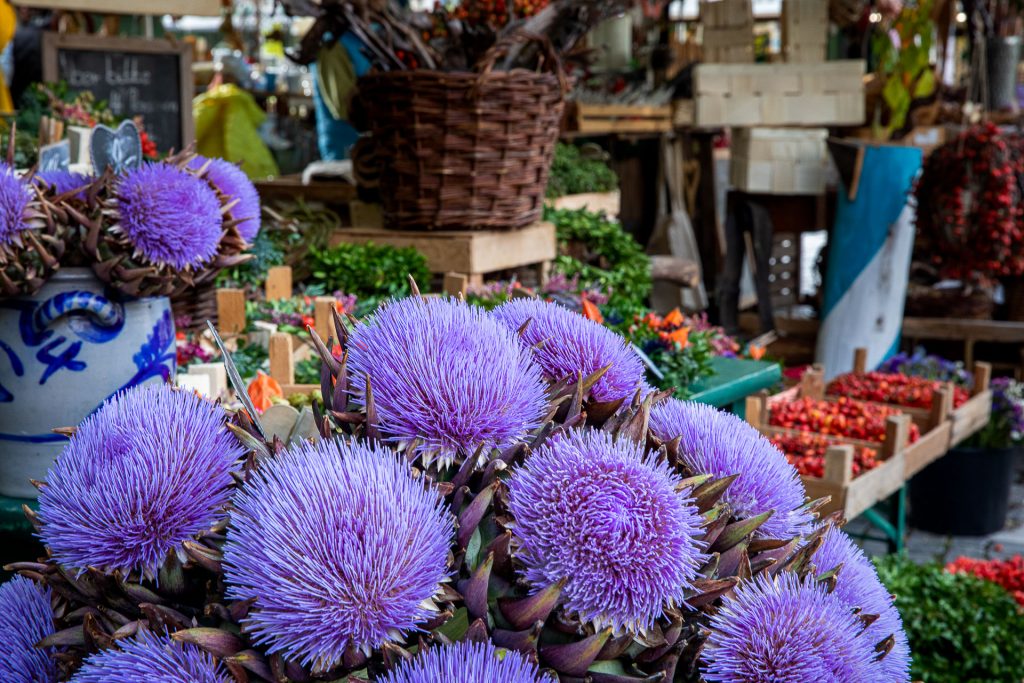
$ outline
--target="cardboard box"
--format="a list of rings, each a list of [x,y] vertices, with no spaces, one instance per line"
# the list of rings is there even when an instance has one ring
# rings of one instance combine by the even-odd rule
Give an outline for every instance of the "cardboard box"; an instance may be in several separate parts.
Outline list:
[[[826,140],[828,131],[822,128],[808,129],[788,129],[751,128],[734,130],[731,145],[730,181],[734,188],[749,192],[773,194],[819,194],[824,192],[827,160]]]

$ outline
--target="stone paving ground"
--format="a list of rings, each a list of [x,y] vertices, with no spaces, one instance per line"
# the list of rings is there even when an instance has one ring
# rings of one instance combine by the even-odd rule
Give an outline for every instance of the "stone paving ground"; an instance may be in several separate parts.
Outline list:
[[[942,536],[910,528],[906,544],[907,555],[915,561],[923,563],[933,560],[945,562],[951,561],[962,555],[976,558],[997,557],[1006,557],[1016,554],[1024,554],[1024,455],[1018,455],[1015,471],[1015,480],[1012,486],[1007,524],[1002,531],[984,537]],[[883,542],[861,541],[865,551],[873,555],[884,555],[888,550]],[[864,519],[856,519],[846,526],[851,533],[857,534],[871,528]]]

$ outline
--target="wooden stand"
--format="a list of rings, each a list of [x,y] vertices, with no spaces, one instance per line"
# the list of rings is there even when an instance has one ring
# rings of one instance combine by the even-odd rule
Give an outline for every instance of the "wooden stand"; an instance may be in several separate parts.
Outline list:
[[[610,105],[572,102],[567,105],[563,128],[566,133],[584,135],[597,135],[647,133],[669,133],[673,127],[673,109],[671,105],[660,106]]]
[[[493,272],[528,266],[537,267],[540,282],[546,282],[550,262],[557,254],[556,228],[552,223],[541,222],[521,230],[511,231],[401,231],[367,227],[355,227],[336,230],[331,237],[331,246],[341,243],[365,244],[369,242],[397,247],[413,247],[426,257],[428,267],[433,273],[464,276],[467,286],[483,285],[485,275]]]

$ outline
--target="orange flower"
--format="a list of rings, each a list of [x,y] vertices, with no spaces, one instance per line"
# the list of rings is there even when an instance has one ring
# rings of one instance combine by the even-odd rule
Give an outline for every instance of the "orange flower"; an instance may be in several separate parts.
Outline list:
[[[303,327],[306,328],[311,327],[315,327],[315,321],[313,317],[308,315],[303,315],[302,318]]]
[[[751,344],[749,347],[749,354],[753,360],[761,360],[764,356],[766,352],[766,347]]]
[[[664,324],[675,327],[681,326],[684,323],[685,319],[678,306],[665,316],[663,320]]]
[[[599,308],[593,302],[581,297],[583,313],[584,317],[600,324],[603,324],[604,320]]]
[[[680,349],[688,347],[688,336],[690,329],[689,327],[681,327],[668,334],[669,340],[679,345]]]
[[[277,397],[283,397],[283,392],[280,386],[276,380],[258,370],[257,377],[248,385],[247,392],[255,407],[258,411],[262,413],[273,404],[272,398]]]

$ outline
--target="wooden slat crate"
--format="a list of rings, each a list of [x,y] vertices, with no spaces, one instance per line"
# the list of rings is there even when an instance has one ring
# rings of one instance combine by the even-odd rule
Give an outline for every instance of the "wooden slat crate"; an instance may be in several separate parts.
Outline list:
[[[733,187],[747,192],[771,194],[822,194],[825,190],[825,174],[827,162],[827,129],[821,128],[803,129],[741,128],[733,131],[730,153],[730,179]]]
[[[824,61],[826,57],[828,37],[828,3],[818,0],[784,0],[781,21],[783,52],[786,61],[792,63],[814,63]]]
[[[567,105],[563,129],[572,133],[592,135],[669,132],[672,128],[672,109],[670,105],[658,106],[589,104],[576,102],[571,102]]]

